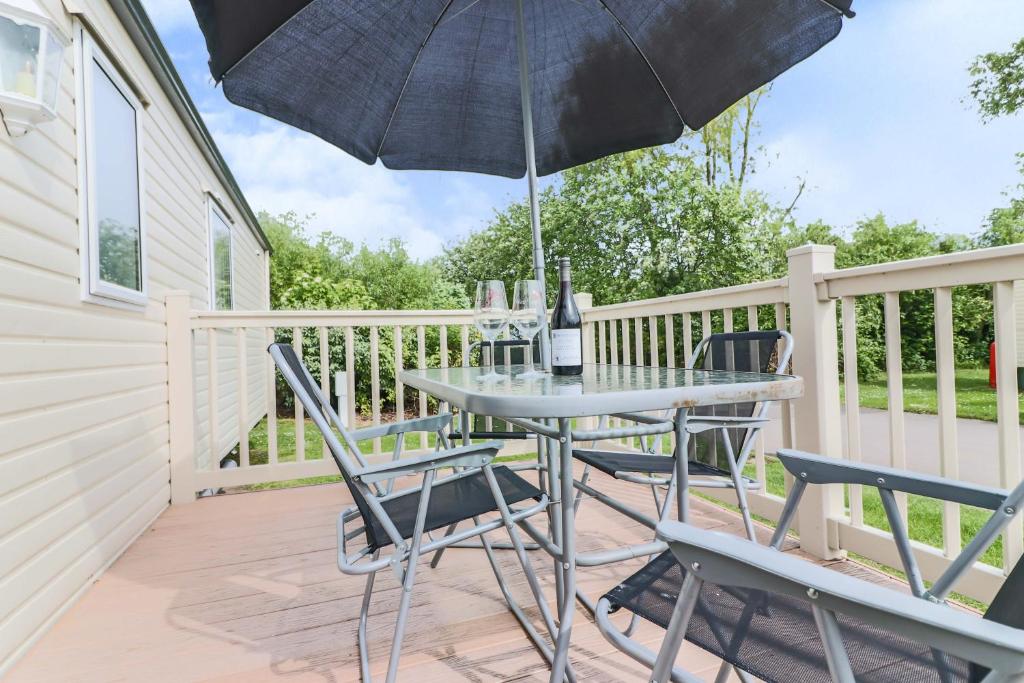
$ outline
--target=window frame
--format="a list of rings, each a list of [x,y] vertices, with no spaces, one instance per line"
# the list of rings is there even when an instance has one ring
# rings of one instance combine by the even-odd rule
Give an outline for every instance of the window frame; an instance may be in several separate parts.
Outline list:
[[[76,113],[78,132],[79,179],[82,286],[82,299],[88,302],[135,310],[144,309],[149,300],[145,196],[142,104],[136,94],[100,41],[79,22],[75,32],[80,41],[75,53],[76,83]],[[93,63],[98,66],[134,111],[136,155],[135,171],[138,191],[139,249],[139,267],[140,289],[136,290],[100,279],[99,238],[99,227],[96,214],[95,175],[96,158],[90,151],[94,139],[94,78]]]
[[[235,252],[234,243],[235,232],[234,227],[234,221],[218,199],[212,192],[207,192],[207,208],[208,276],[209,310],[214,311],[229,311],[236,310],[235,264],[234,257]],[[217,284],[215,268],[214,219],[215,215],[222,220],[228,231],[228,272],[230,283],[230,294],[231,300],[229,308],[221,309],[217,307]]]

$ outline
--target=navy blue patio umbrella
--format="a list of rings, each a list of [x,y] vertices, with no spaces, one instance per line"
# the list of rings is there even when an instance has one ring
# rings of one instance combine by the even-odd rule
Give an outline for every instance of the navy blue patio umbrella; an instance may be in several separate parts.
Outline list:
[[[209,49],[211,71],[230,101],[314,134],[370,165],[378,159],[389,168],[469,171],[517,178],[526,175],[529,180],[535,277],[545,282],[536,179],[614,153],[676,141],[687,127],[697,131],[733,103],[817,51],[840,33],[843,17],[853,17],[850,0],[190,0]]]

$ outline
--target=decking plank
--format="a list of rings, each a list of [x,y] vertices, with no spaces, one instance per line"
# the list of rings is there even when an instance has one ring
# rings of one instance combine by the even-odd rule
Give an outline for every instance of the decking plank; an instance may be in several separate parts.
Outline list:
[[[340,575],[335,564],[334,518],[351,501],[347,489],[339,484],[215,497],[166,511],[10,673],[14,683],[38,683],[67,680],[104,682],[126,680],[169,681],[358,681],[355,635],[363,578]],[[547,668],[506,609],[484,555],[477,550],[449,550],[437,571],[421,564],[402,657],[403,679],[426,683],[449,681],[545,681]],[[576,614],[571,658],[582,681],[643,681],[648,673],[605,641],[581,609]],[[585,551],[649,539],[650,530],[589,499],[582,504],[578,520],[578,550]],[[398,584],[388,571],[379,574],[369,623],[372,668],[383,676],[399,594]],[[594,598],[643,565],[638,560],[578,571],[580,587]],[[742,524],[735,514],[694,498],[692,522],[706,528],[742,535]],[[541,622],[513,553],[499,552],[499,562],[512,591],[537,624]],[[603,490],[650,512],[654,505],[648,489],[597,475],[591,481]],[[679,656],[689,670],[713,677],[719,661],[688,643]],[[529,554],[548,595],[553,597],[551,559],[539,552]],[[862,565],[841,562],[836,568],[869,579],[897,583]],[[642,623],[635,637],[655,649],[663,633],[651,624]],[[759,527],[759,539],[766,542],[770,531]],[[800,553],[789,540],[786,551]]]

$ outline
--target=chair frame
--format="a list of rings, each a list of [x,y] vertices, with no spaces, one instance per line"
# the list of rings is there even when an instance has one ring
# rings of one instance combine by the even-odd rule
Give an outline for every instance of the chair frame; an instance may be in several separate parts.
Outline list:
[[[768,411],[771,405],[770,400],[756,403],[751,416],[687,415],[677,410],[675,420],[684,419],[686,435],[695,435],[706,431],[717,430],[721,433],[729,472],[729,479],[724,481],[719,477],[690,478],[687,467],[675,468],[679,471],[667,476],[643,475],[635,472],[619,471],[614,475],[616,479],[650,486],[655,504],[661,513],[660,520],[665,521],[676,483],[675,477],[682,474],[682,480],[678,485],[685,498],[690,488],[731,488],[736,491],[737,501],[748,537],[754,540],[754,529],[746,494],[748,490],[759,490],[762,482],[743,479],[742,472],[762,427],[769,422]],[[574,503],[577,510],[585,493],[609,505],[609,496],[601,494],[588,484],[592,468],[588,463],[576,485],[578,492]],[[782,343],[775,374],[785,374],[793,353],[793,337],[784,330],[776,330]],[[687,369],[695,369],[714,339],[724,336],[741,335],[746,333],[716,333],[703,338],[695,349]],[[646,454],[660,454],[663,434],[659,434],[649,442],[641,436],[641,446]],[[747,430],[738,453],[733,448],[727,432],[738,429]],[[658,487],[670,487],[663,504],[659,499]],[[666,412],[657,420],[670,420],[670,412]],[[680,519],[685,520],[685,510],[680,510]],[[610,505],[623,513],[620,505]],[[769,332],[772,330],[758,330],[753,332]],[[624,416],[632,420],[636,416]],[[667,457],[679,457],[675,453]]]
[[[944,601],[956,583],[972,566],[1019,512],[1024,501],[1024,480],[1011,490],[984,486],[887,467],[831,458],[791,449],[780,449],[776,455],[793,478],[793,486],[781,513],[776,535],[787,533],[808,484],[843,484],[875,487],[879,492],[904,571],[914,596],[933,602]],[[905,493],[992,510],[992,515],[936,580],[930,589],[926,588],[895,493]]]
[[[350,553],[347,545],[365,532],[367,523],[356,504],[337,515],[338,569],[347,575],[367,575],[357,631],[361,677],[364,683],[372,682],[366,634],[370,601],[377,572],[390,567],[402,588],[386,678],[387,683],[395,682],[418,561],[424,555],[472,538],[479,538],[503,596],[522,627],[549,664],[553,661],[553,650],[537,631],[509,591],[486,533],[504,527],[525,575],[552,642],[557,638],[557,628],[517,530],[530,516],[545,511],[550,504],[546,493],[535,504],[516,510],[507,504],[491,467],[502,444],[494,441],[451,449],[444,431],[451,421],[450,413],[350,431],[346,428],[301,360],[297,358],[306,385],[292,369],[282,350],[288,344],[273,344],[267,349],[292,390],[320,431],[342,474],[362,496],[370,512],[386,533],[395,550],[388,556],[382,557],[381,548],[373,548],[368,544]],[[473,527],[424,542],[424,532],[431,491],[442,483],[482,472],[494,497],[499,518],[485,521],[473,516]],[[408,540],[403,538],[382,504],[394,497],[418,494],[419,498],[414,531]],[[393,460],[380,464],[368,464],[356,442],[392,434],[397,435]],[[400,458],[402,435],[410,431],[436,431],[438,438],[435,452],[409,458]],[[399,491],[393,491],[395,478],[422,474],[422,483]],[[452,468],[453,474],[438,479],[438,470]],[[566,673],[566,680],[575,681],[575,674],[569,669]],[[362,523],[349,530],[348,523],[361,519]],[[343,442],[338,439],[334,429],[341,435]]]
[[[922,601],[956,614],[960,613],[945,606],[946,599],[958,580],[964,575],[1020,511],[1024,498],[1024,480],[1010,491],[886,467],[842,460],[789,449],[780,449],[776,455],[795,479],[768,547],[757,546],[757,552],[778,553],[774,555],[758,555],[758,567],[778,573],[771,562],[790,557],[777,552],[782,546],[808,484],[841,484],[870,486],[879,490],[900,558],[911,589],[911,596],[889,591],[901,600],[917,601],[905,603],[911,613],[922,608]],[[950,563],[929,589],[925,585],[895,495],[897,491],[992,510],[989,520]],[[637,617],[634,613],[629,629],[619,631],[609,620],[610,604],[602,598],[597,607],[596,620],[601,631],[611,643],[638,661],[655,667],[655,654],[629,638]],[[665,538],[679,559],[671,539],[680,539],[679,526],[658,526],[658,538]],[[662,651],[671,646],[676,653],[686,630],[684,625],[681,632],[666,636]],[[830,653],[835,647],[835,636],[825,633],[833,628],[815,614]],[[1014,633],[1018,649],[1024,654],[1024,632],[995,624]],[[670,680],[689,682],[697,679],[675,668]],[[687,606],[681,594],[675,613],[685,623]],[[832,670],[836,681],[847,681],[839,658],[840,668]],[[723,680],[732,667],[724,661],[716,680]],[[668,681],[663,668],[651,680]],[[989,666],[986,662],[974,658],[978,654],[973,650],[965,657]],[[807,566],[836,576],[840,574],[803,562]],[[1012,679],[1000,674],[985,683]],[[742,680],[750,680],[745,672],[736,670]],[[717,583],[729,583],[707,573]],[[722,541],[717,540],[711,552],[719,548]],[[845,597],[857,597],[859,588]],[[684,584],[684,592],[694,589]],[[736,543],[735,537],[722,537]],[[875,584],[860,583],[878,589]]]
[[[658,537],[667,542],[676,559],[686,570],[686,576],[661,648],[657,655],[634,642],[622,639],[609,620],[610,604],[604,597],[599,604],[597,626],[615,646],[627,645],[626,653],[653,668],[651,682],[689,683],[701,679],[673,666],[704,581],[727,586],[761,590],[811,601],[816,626],[823,642],[831,678],[838,683],[856,683],[836,619],[837,612],[900,633],[918,642],[928,644],[940,651],[990,668],[984,683],[1024,680],[1024,631],[986,620],[940,603],[931,602],[828,569],[744,539],[668,521],[658,526]]]

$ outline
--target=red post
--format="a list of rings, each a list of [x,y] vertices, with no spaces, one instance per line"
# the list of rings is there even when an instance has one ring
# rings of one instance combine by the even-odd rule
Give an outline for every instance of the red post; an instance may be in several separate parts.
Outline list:
[[[996,378],[996,344],[994,341],[990,344],[989,351],[989,358],[990,362],[989,369],[989,386],[994,389],[997,385]]]

